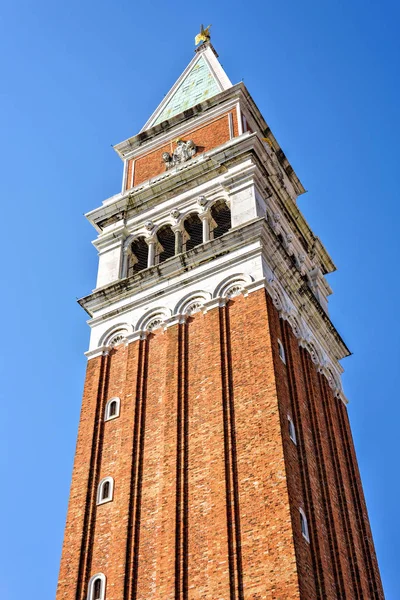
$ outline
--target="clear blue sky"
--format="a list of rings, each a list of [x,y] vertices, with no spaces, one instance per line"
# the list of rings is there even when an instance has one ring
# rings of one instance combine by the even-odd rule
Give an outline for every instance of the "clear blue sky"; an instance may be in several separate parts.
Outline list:
[[[81,215],[120,190],[122,164],[110,146],[136,133],[193,56],[193,40],[200,23],[212,23],[213,42],[233,83],[243,79],[308,192],[299,201],[300,208],[333,257],[339,270],[328,278],[335,292],[330,302],[331,317],[354,354],[345,360],[344,388],[350,400],[349,411],[387,600],[400,599],[399,448],[399,234],[398,230],[399,66],[399,2],[365,0],[250,2],[93,1],[3,0],[0,10],[0,122],[2,289],[1,397],[5,411],[1,420],[0,457],[6,480],[0,495],[3,543],[0,548],[0,599],[51,600],[55,592],[83,384],[89,331],[75,298],[89,293],[95,284],[97,255],[90,242],[96,234]]]

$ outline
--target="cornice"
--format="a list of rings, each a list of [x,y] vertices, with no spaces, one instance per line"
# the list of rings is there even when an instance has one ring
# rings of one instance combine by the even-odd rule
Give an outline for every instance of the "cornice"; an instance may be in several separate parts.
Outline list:
[[[122,279],[105,286],[78,300],[78,302],[90,316],[94,317],[96,312],[114,304],[118,299],[131,298],[134,303],[134,292],[148,290],[149,292],[146,296],[146,303],[152,298],[151,290],[156,284],[168,279],[176,278],[182,273],[195,269],[199,264],[203,265],[209,261],[212,268],[216,267],[215,260],[242,247],[247,246],[257,239],[257,235],[253,233],[253,229],[257,232],[257,223],[263,222],[263,219],[256,219],[246,225],[231,229],[228,233],[221,237],[202,244],[187,252],[177,255],[162,263],[146,269],[131,277]],[[126,310],[132,309],[132,303],[123,309]],[[180,288],[182,283],[178,282],[176,288]],[[220,267],[226,270],[226,263]],[[168,289],[174,289],[172,284]],[[155,295],[160,294],[155,291]]]
[[[190,122],[194,122],[196,118],[203,114],[233,98],[238,99],[244,87],[241,82],[200,103],[173,117],[139,133],[115,145],[113,148],[121,158],[125,158],[127,154],[140,147],[147,145],[149,141],[169,132],[169,133],[182,123],[186,125]]]
[[[144,143],[140,145],[136,145],[132,148],[129,146],[125,151],[123,155],[123,160],[137,159],[159,147],[163,146],[182,135],[186,132],[196,130],[206,124],[210,124],[222,116],[236,108],[238,104],[238,97],[233,97],[226,100],[209,109],[209,110],[181,123],[177,124],[173,127],[148,140]]]
[[[284,171],[289,178],[298,195],[304,194],[305,190],[296,174],[250,94],[242,81],[205,101],[161,123],[139,133],[114,146],[115,150],[122,160],[130,158],[136,154],[138,149],[142,152],[146,151],[155,145],[161,144],[161,141],[177,135],[181,130],[191,128],[212,117],[215,112],[223,112],[230,109],[238,101],[242,110],[249,115],[255,130],[262,136],[268,136],[273,148]]]
[[[165,291],[154,290],[155,285],[168,281],[168,293],[182,287],[182,281],[177,279],[179,275],[193,271],[185,280],[185,287],[199,278],[196,266],[208,264],[213,273],[226,270],[227,266],[248,261],[253,257],[262,256],[267,266],[268,278],[278,282],[288,299],[286,304],[303,318],[315,337],[320,338],[325,353],[332,353],[336,361],[350,354],[346,345],[299,271],[290,263],[290,258],[267,221],[263,218],[258,218],[243,226],[233,229],[222,237],[203,244],[186,253],[178,255],[157,266],[151,267],[132,277],[123,279],[95,291],[90,295],[80,299],[79,303],[92,318],[91,325],[130,311],[136,304],[148,304],[153,299],[164,295]],[[146,296],[137,301],[134,296],[147,290]],[[210,272],[206,270],[200,274],[200,279],[206,278]],[[235,251],[247,249],[247,253],[235,255]],[[229,257],[223,262],[217,260],[228,253]],[[115,308],[114,304],[124,299],[125,303]]]
[[[181,191],[196,187],[218,175],[218,171],[225,168],[224,164],[228,159],[239,158],[247,151],[251,149],[256,138],[255,134],[246,133],[238,138],[233,138],[221,146],[193,158],[188,162],[178,166],[131,189],[123,194],[119,194],[103,202],[102,206],[89,212],[85,216],[98,231],[103,231],[99,223],[113,217],[117,213],[123,213],[144,210],[148,203],[152,204],[169,199],[170,197],[177,196]]]
[[[119,194],[104,202],[103,206],[88,213],[87,217],[97,230],[101,232],[104,223],[112,222],[116,215],[127,218],[136,213],[141,212],[178,195],[196,188],[216,177],[222,176],[222,183],[230,193],[237,179],[243,176],[240,172],[244,161],[250,158],[258,168],[254,173],[254,178],[261,196],[267,199],[273,209],[271,215],[275,212],[282,212],[296,236],[304,239],[306,254],[312,253],[316,260],[321,266],[324,274],[334,271],[336,267],[318,237],[315,236],[293,200],[274,179],[274,170],[266,149],[257,133],[246,133],[241,136],[230,140],[223,145],[199,156],[186,163],[150,180],[123,194]],[[275,193],[270,193],[272,187]]]
[[[291,303],[279,281],[275,280],[269,268],[266,268],[266,277],[255,281],[243,274],[232,275],[224,278],[216,288],[212,297],[208,299],[207,295],[196,292],[183,298],[181,302],[176,305],[173,313],[169,308],[154,307],[143,314],[134,325],[126,322],[118,322],[106,331],[100,339],[99,347],[85,354],[89,359],[106,354],[115,346],[122,344],[126,346],[133,342],[146,338],[149,333],[156,329],[161,329],[165,330],[172,326],[185,322],[190,315],[199,311],[206,313],[217,308],[225,306],[230,299],[241,294],[246,296],[258,290],[265,288],[279,314],[280,318],[287,320],[300,345],[308,351],[319,372],[325,376],[335,396],[339,398],[346,404],[347,400],[344,394],[341,383],[341,368],[337,361],[331,359],[320,342],[319,335],[315,336],[303,317]]]

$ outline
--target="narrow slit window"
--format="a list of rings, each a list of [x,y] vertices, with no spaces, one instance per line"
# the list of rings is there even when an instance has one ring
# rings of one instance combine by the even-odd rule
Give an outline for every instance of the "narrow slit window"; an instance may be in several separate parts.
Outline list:
[[[102,480],[99,484],[97,492],[97,504],[103,504],[112,501],[113,495],[114,481],[112,477],[107,477]]]
[[[102,489],[101,500],[105,500],[109,499],[110,489],[110,482],[108,481],[106,481],[103,486]]]
[[[279,355],[282,361],[286,364],[286,360],[285,351],[282,343],[280,339],[277,340],[278,346]]]
[[[93,600],[101,600],[102,590],[102,583],[100,578],[98,578],[94,581],[93,592]]]
[[[297,445],[296,431],[295,428],[294,423],[291,417],[288,414],[288,427],[290,439],[294,442],[293,443]]]
[[[310,542],[309,536],[309,532],[307,519],[303,509],[299,508],[300,516],[301,530],[303,537],[307,540],[305,541]]]

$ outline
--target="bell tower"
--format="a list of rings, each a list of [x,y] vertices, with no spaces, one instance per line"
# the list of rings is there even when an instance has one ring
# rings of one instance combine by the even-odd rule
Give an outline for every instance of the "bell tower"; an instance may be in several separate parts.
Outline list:
[[[384,599],[342,388],[340,360],[350,353],[329,317],[328,300],[331,290],[324,276],[336,269],[320,239],[313,234],[296,203],[303,186],[243,83],[233,85],[221,66],[207,30],[201,29],[195,56],[140,132],[114,147],[123,163],[122,190],[86,215],[96,231],[99,262],[96,290],[78,301],[88,314],[91,333],[86,377],[56,600],[327,600]]]

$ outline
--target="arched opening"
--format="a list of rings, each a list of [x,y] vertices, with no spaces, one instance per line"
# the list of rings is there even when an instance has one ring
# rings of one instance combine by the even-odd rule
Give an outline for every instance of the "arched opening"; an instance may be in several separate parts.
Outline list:
[[[112,501],[113,497],[114,481],[112,477],[107,477],[101,481],[98,486],[97,493],[97,505]]]
[[[105,421],[107,421],[115,418],[119,416],[120,410],[120,399],[118,398],[112,398],[107,402],[105,410]]]
[[[105,574],[99,573],[91,577],[88,585],[88,589],[87,600],[105,600],[105,593],[106,579]]]
[[[110,483],[109,481],[105,481],[102,487],[101,496],[101,500],[105,500],[109,498],[110,494]]]
[[[129,277],[147,268],[148,264],[148,246],[144,238],[140,237],[133,241],[131,245],[129,254],[128,255],[128,259],[127,276]]]
[[[211,208],[211,214],[212,218],[216,224],[213,230],[213,238],[215,239],[221,236],[227,232],[231,229],[231,212],[225,201],[219,199]]]
[[[102,582],[100,578],[96,578],[93,585],[93,600],[101,600],[102,596]]]
[[[158,256],[158,263],[161,263],[175,255],[175,235],[170,225],[165,225],[159,229],[157,233],[157,237],[160,247],[161,247]]]
[[[185,219],[184,223],[184,227],[189,237],[185,242],[184,247],[184,251],[188,251],[199,245],[203,243],[203,229],[201,220],[196,213],[192,213]]]

